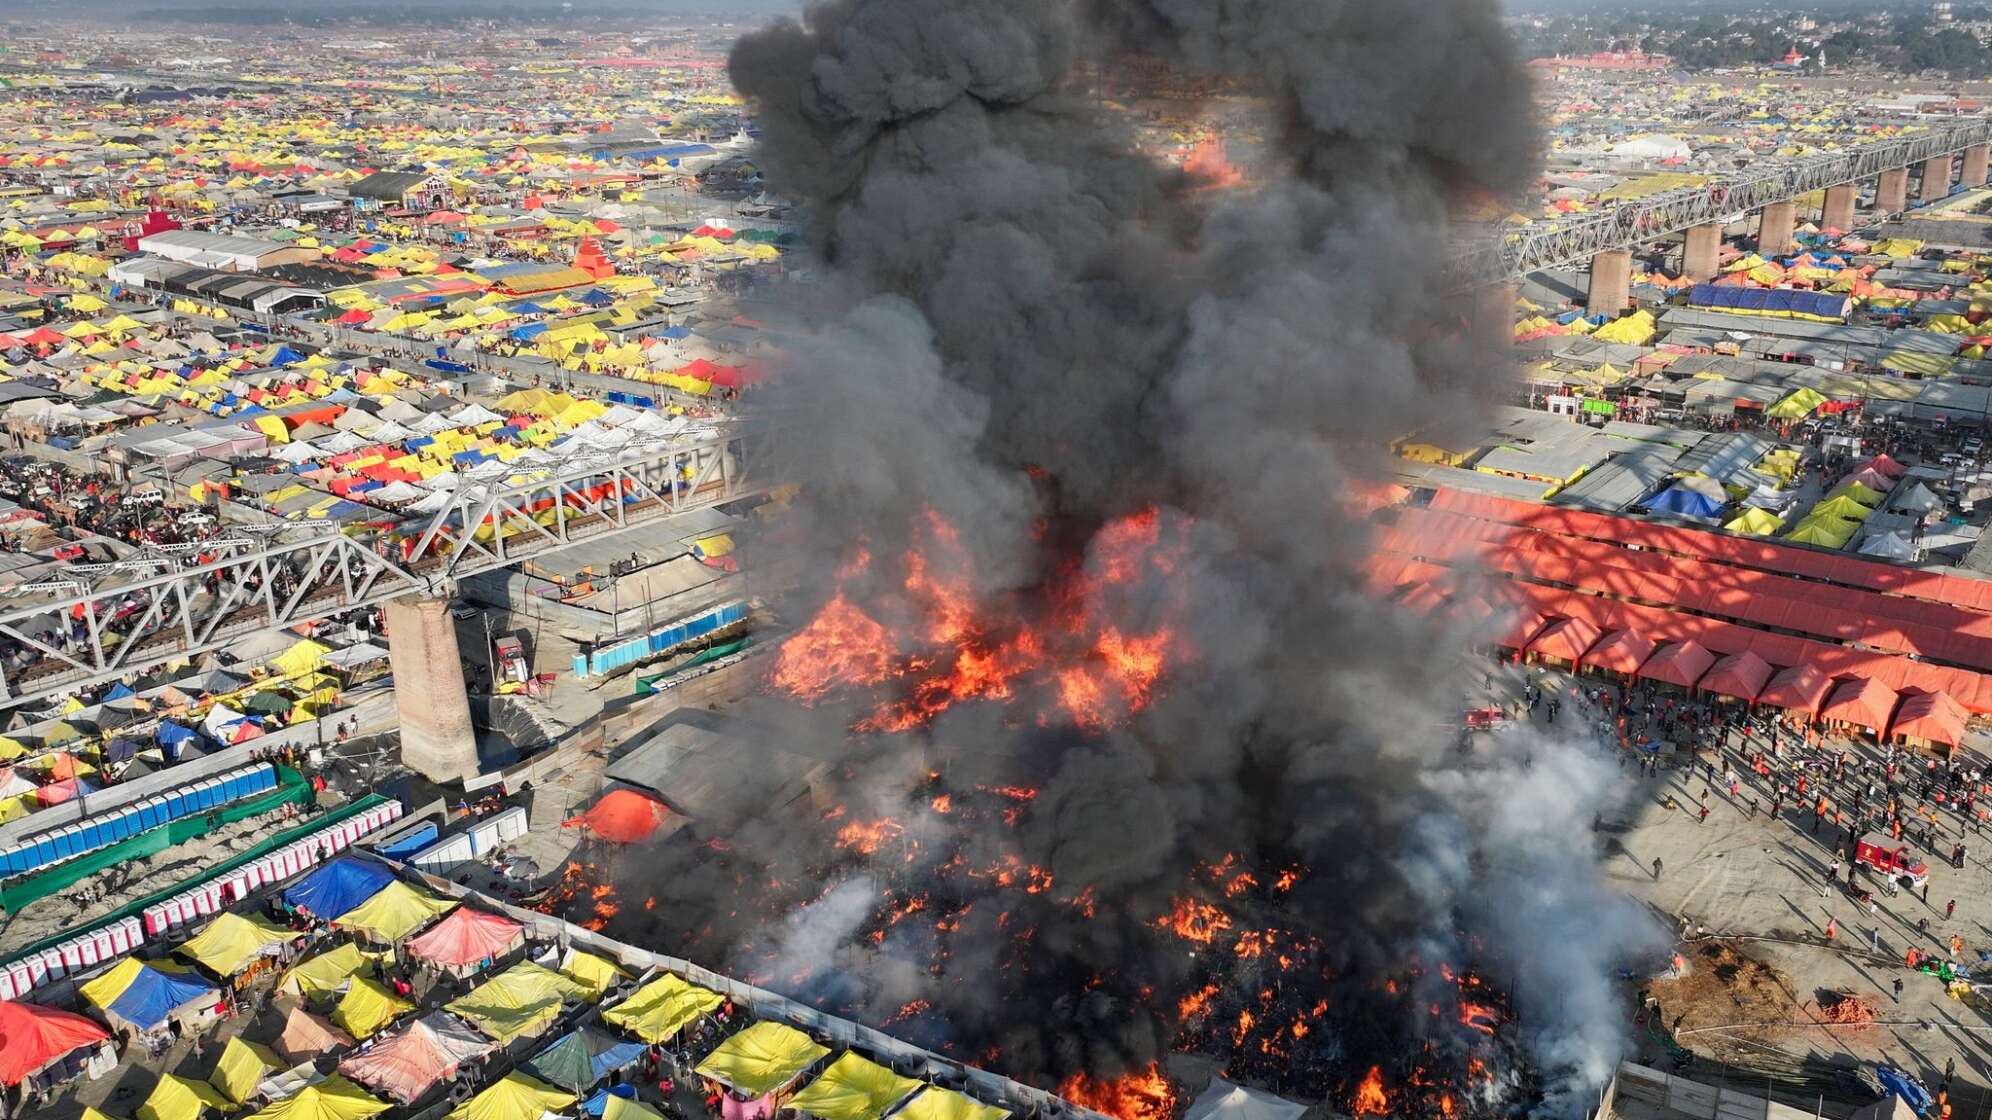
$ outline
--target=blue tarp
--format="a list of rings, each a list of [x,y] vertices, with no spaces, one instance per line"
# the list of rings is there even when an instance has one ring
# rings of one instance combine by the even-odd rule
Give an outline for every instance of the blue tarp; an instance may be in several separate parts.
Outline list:
[[[1688,301],[1691,307],[1727,310],[1789,313],[1844,320],[1849,310],[1851,301],[1847,296],[1828,293],[1777,289],[1763,289],[1707,284],[1694,286]]]
[[[212,984],[193,976],[174,975],[144,965],[131,984],[110,1005],[109,1010],[145,1031],[155,1030],[164,1025],[169,1015],[176,1009],[196,1000],[218,998],[218,991]]]
[[[1671,513],[1695,517],[1713,517],[1723,506],[1706,495],[1680,487],[1673,487],[1647,502],[1648,511],[1659,513]]]
[[[115,700],[135,695],[134,691],[121,681],[114,684],[112,688],[105,695],[105,700]]]
[[[612,1095],[634,1100],[636,1095],[634,1086],[626,1083],[598,1090],[583,1102],[583,1108],[589,1115],[598,1117],[603,1115],[608,1097]]]
[[[1913,1076],[1889,1066],[1879,1066],[1876,1072],[1877,1078],[1887,1091],[1899,1097],[1915,1111],[1920,1114],[1928,1110],[1933,1102],[1933,1098],[1925,1086]]]
[[[322,918],[333,918],[352,910],[387,886],[393,879],[392,873],[378,865],[344,856],[319,869],[283,892],[284,901]]]
[[[393,859],[402,860],[432,843],[439,836],[439,831],[434,822],[425,824],[407,836],[392,843],[376,849],[380,855]]]

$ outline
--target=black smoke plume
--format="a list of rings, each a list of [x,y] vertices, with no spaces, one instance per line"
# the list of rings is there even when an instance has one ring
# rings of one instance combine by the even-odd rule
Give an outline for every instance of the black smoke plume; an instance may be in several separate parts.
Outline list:
[[[994,613],[1028,613],[1047,587],[1103,564],[1094,534],[1112,520],[1152,508],[1181,547],[1166,567],[1103,594],[1100,608],[1131,631],[1172,624],[1184,649],[1153,703],[1108,731],[1018,716],[1015,705],[965,702],[909,735],[848,737],[853,707],[769,705],[780,735],[844,762],[848,795],[836,819],[755,802],[714,827],[727,844],[646,856],[638,884],[657,904],[620,929],[753,973],[770,984],[1028,1080],[1137,1070],[1181,1041],[1176,1001],[1208,982],[1238,983],[1228,948],[1187,943],[1156,922],[1230,855],[1266,882],[1280,867],[1306,868],[1289,889],[1215,898],[1240,923],[1277,924],[1299,945],[1294,984],[1322,995],[1327,1020],[1304,1040],[1286,1039],[1293,1091],[1344,1094],[1370,1064],[1403,1076],[1408,1054],[1458,1064],[1476,1034],[1395,989],[1437,985],[1439,963],[1500,962],[1534,1066],[1572,1095],[1607,1074],[1617,1038],[1608,968],[1636,925],[1601,889],[1581,838],[1609,786],[1590,746],[1515,735],[1462,764],[1451,728],[1463,695],[1462,636],[1411,616],[1366,589],[1370,526],[1344,499],[1383,472],[1389,440],[1419,428],[1476,422],[1504,388],[1505,362],[1457,328],[1462,303],[1442,288],[1451,215],[1519,192],[1538,159],[1528,86],[1491,0],[836,0],[741,39],[730,72],[764,132],[759,159],[773,188],[805,203],[817,269],[809,321],[769,402],[808,463],[798,518],[812,574],[795,615],[828,598],[830,573],[862,548],[875,558],[849,594],[897,631],[912,629],[894,560],[935,516],[960,535],[958,572]],[[1211,192],[1143,152],[1110,98],[1156,72],[1257,99],[1268,144],[1249,190]],[[826,843],[842,822],[887,818],[900,830],[862,861]],[[1051,886],[1033,893],[958,869],[999,867],[1007,857],[1042,870]],[[1522,1079],[1505,1073],[1479,1092],[1511,1103]],[[1252,994],[1221,992],[1229,1016]]]

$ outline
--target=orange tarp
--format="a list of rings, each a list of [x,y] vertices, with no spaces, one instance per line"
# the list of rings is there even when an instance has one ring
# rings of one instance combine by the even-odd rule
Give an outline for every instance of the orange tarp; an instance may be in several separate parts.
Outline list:
[[[1754,701],[1775,672],[1771,665],[1753,652],[1747,651],[1729,655],[1716,662],[1701,679],[1698,686],[1703,690],[1750,701]]]
[[[654,835],[669,815],[668,807],[653,799],[631,789],[612,789],[581,815],[563,822],[563,827],[583,827],[599,838],[619,843],[633,843],[647,839]]]
[[[1831,679],[1815,666],[1806,664],[1778,672],[1760,692],[1756,698],[1758,702],[1805,713],[1809,716],[1816,712],[1833,686]]]
[[[1837,683],[1819,714],[1822,719],[1834,722],[1845,722],[1870,729],[1879,734],[1887,729],[1898,698],[1897,690],[1871,677],[1850,677]]]
[[[1716,661],[1715,655],[1694,640],[1690,639],[1673,643],[1660,649],[1641,666],[1637,674],[1640,678],[1692,688],[1699,679]]]
[[[1574,663],[1582,659],[1583,655],[1600,637],[1601,632],[1597,626],[1582,618],[1563,618],[1552,623],[1533,639],[1529,646],[1529,651],[1541,656],[1551,657]]]
[[[1631,675],[1652,655],[1656,643],[1635,629],[1618,629],[1593,645],[1585,661],[1590,667]]]
[[[1957,746],[1963,738],[1967,714],[1955,700],[1942,691],[1904,693],[1889,734]]]

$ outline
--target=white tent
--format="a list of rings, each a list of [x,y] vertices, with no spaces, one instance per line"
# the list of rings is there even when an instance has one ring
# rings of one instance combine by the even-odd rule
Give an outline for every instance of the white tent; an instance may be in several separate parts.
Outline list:
[[[1860,546],[1858,551],[1861,555],[1903,562],[1913,561],[1916,554],[1916,547],[1896,532],[1888,531],[1869,536]]]
[[[1209,1086],[1184,1113],[1183,1120],[1296,1120],[1308,1107],[1268,1093],[1233,1084],[1219,1077],[1213,1077]]]

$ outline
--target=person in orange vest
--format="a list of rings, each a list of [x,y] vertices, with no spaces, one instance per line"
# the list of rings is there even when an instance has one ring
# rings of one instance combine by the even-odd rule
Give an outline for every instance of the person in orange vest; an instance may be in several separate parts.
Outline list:
[[[1830,941],[1836,938],[1837,932],[1837,919],[1829,917],[1829,920],[1825,928],[1825,937]]]
[[[1916,968],[1919,960],[1919,953],[1916,948],[1912,947],[1907,950],[1905,961],[1905,966],[1912,971]]]
[[[1957,956],[1961,954],[1963,947],[1963,942],[1960,934],[1954,931],[1950,939],[1951,952],[1953,956]]]

